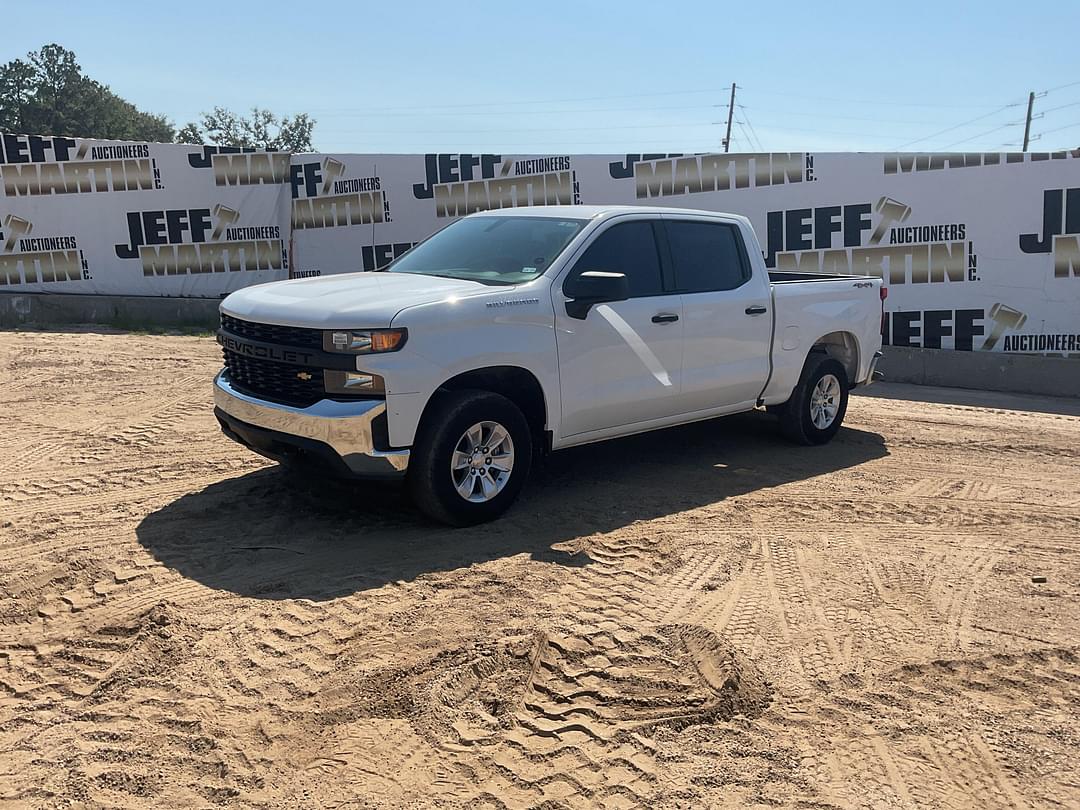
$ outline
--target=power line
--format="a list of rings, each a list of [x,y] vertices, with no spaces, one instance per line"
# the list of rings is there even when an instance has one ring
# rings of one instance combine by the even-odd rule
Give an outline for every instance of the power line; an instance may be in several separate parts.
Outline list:
[[[746,123],[749,128],[752,135],[757,142],[758,149],[761,151],[765,151],[764,147],[753,126],[745,107],[741,105],[740,106],[743,112],[743,116],[746,120]]]
[[[1020,121],[1018,122],[1010,122],[970,137],[951,143],[941,148],[943,149],[947,149],[960,144],[966,143],[997,131],[1013,126],[1019,126],[1024,122]]]
[[[430,130],[404,129],[361,129],[360,134],[414,134],[418,135],[437,134],[490,134],[532,132],[595,132],[632,129],[655,129],[664,128],[677,129],[715,126],[717,122],[689,122],[673,124],[635,124],[604,126],[553,128],[539,128],[535,127],[500,129],[460,129],[452,130],[443,128]],[[349,130],[334,129],[330,128],[324,131],[337,132],[348,132]]]
[[[881,140],[893,140],[896,135],[874,134],[869,134],[861,132],[822,130],[814,128],[784,127],[767,127],[768,131],[776,133],[794,132],[799,133],[807,133]],[[400,134],[414,134],[418,135],[431,134],[495,134],[508,131],[519,132],[532,132],[543,131],[533,128],[513,130],[460,130],[451,132],[443,129],[426,131],[412,130],[402,130]],[[572,128],[564,130],[550,130],[553,131],[615,131],[632,127],[614,127],[582,128]],[[724,122],[711,122],[707,124],[679,125],[658,125],[656,126],[679,128],[687,126],[701,127],[722,125]],[[360,130],[355,133],[359,138],[369,134],[381,135],[385,133],[375,130]],[[330,132],[350,134],[353,130],[337,130],[329,129]],[[641,128],[652,128],[652,124]]]
[[[966,105],[905,102],[897,102],[890,100],[871,99],[873,100],[814,96],[798,93],[790,93],[756,90],[749,88],[750,91],[765,95],[799,98],[811,101],[824,101],[854,104],[870,104],[894,106],[959,109],[985,109],[993,105]],[[740,89],[747,89],[740,85]]]
[[[868,134],[861,132],[822,130],[814,128],[805,128],[781,126],[762,126],[768,132],[777,132],[781,133],[790,132],[800,132],[829,135],[855,137],[880,140],[893,140],[896,135],[882,135]]]
[[[1070,103],[1047,109],[1042,111],[1042,114],[1046,114],[1052,112],[1063,109],[1076,106],[1080,106],[1080,101]]]
[[[1075,122],[1075,123],[1063,126],[1058,127],[1051,129],[1042,131],[1039,135],[1044,135],[1063,130],[1078,127],[1080,127],[1080,122]]]
[[[339,108],[321,113],[317,108],[311,113],[324,115],[331,120],[355,116],[434,117],[517,115],[596,114],[615,112],[633,112],[642,113],[722,107],[729,105],[711,104],[664,105],[651,108],[637,106],[508,110],[504,108],[533,105],[582,103],[605,100],[679,96],[724,92],[729,88],[717,89],[702,89],[554,99],[435,105],[408,108],[398,107]],[[680,124],[636,124],[557,128],[522,128],[463,130],[364,129],[350,136],[362,138],[367,134],[436,135],[477,135],[528,132],[601,132],[618,130],[679,129],[711,127],[722,122]],[[804,117],[884,123],[919,124],[932,122],[903,119],[888,119],[789,111],[738,104],[743,119],[735,121],[741,133],[740,142],[764,152],[763,143],[749,117],[748,109],[791,117]],[[990,105],[963,105],[905,102],[812,96],[799,93],[787,93],[761,90],[759,94],[839,103],[885,105],[896,107],[970,109],[985,109]],[[851,131],[836,131],[778,125],[767,127],[774,132],[809,133],[867,139],[887,140],[896,137]],[[901,145],[897,149],[920,143],[988,118],[1013,107],[1020,106],[1022,102],[1012,102],[983,114]],[[1010,122],[949,144],[946,148],[968,142],[1018,124]],[[1037,97],[1080,85],[1080,80],[1055,86],[1038,93]],[[1079,100],[1043,110],[1037,117],[1063,109],[1080,106]],[[576,141],[563,145],[588,145],[609,143],[605,141]],[[329,130],[333,132],[349,134],[351,129]],[[1076,125],[1070,125],[1046,131],[1055,132]],[[552,148],[550,144],[544,147],[545,151]]]
[[[557,146],[574,145],[610,145],[620,143],[627,143],[627,139],[618,138],[614,136],[603,140],[565,141],[546,141],[541,144],[535,141],[498,141],[497,145],[499,149],[506,149],[512,147],[518,147],[522,144],[538,144],[540,152],[547,152]],[[689,152],[716,153],[715,141],[711,145],[705,141],[700,148],[690,149],[667,148],[668,152]],[[629,142],[636,146],[657,146],[672,147],[674,139],[662,141],[654,139],[644,142],[634,140]],[[433,141],[429,140],[423,142],[423,146],[449,142],[440,140]],[[403,143],[409,143],[405,140],[397,140],[394,145],[399,146]],[[456,141],[456,143],[464,143],[461,139]],[[412,152],[402,152],[402,154],[412,154]],[[387,154],[396,154],[392,150]],[[432,151],[437,151],[432,146]],[[616,149],[616,152],[624,150]],[[337,139],[343,137],[339,135]]]
[[[737,125],[741,134],[741,138],[746,141],[747,145],[750,149],[754,149],[755,146],[747,131],[744,126],[742,121],[735,119],[734,123]]]
[[[1058,90],[1080,85],[1080,81],[1074,81],[1069,83],[1057,86],[1044,91],[1043,90],[1043,94],[1054,92]]]
[[[619,99],[685,95],[726,92],[728,87],[721,90],[713,89],[687,90],[600,96],[537,100],[538,99],[500,102],[484,102],[460,104],[421,105],[426,109],[447,109],[493,107],[558,103],[567,103]],[[380,113],[397,111],[405,109],[400,107],[367,107],[362,110],[368,113]]]
[[[709,94],[728,91],[730,86],[720,88],[708,88],[687,90],[551,99],[539,99],[496,102],[481,102],[462,104],[418,105],[408,108],[394,107],[332,108],[330,112],[355,111],[361,114],[377,113],[382,114],[394,113],[424,115],[430,110],[446,109],[455,110],[466,108],[485,108],[542,104],[583,102],[635,98],[662,97],[684,95]],[[856,104],[871,104],[925,108],[969,109],[986,109],[993,105],[965,105],[910,102],[896,102],[891,100],[842,98],[814,96],[804,94],[757,90],[762,95],[802,98],[806,100]],[[1076,82],[1052,88],[1043,92],[1050,92],[1080,84]],[[311,113],[326,112],[328,108],[314,108]],[[538,114],[565,111],[534,111]],[[481,113],[463,113],[464,114],[498,114],[497,112]],[[585,110],[567,110],[564,112],[585,112]],[[416,112],[417,107],[423,107],[423,112]],[[744,86],[739,86],[739,90],[745,90]]]
[[[756,148],[759,152],[766,152],[768,151],[764,145],[748,120],[745,122],[749,130],[752,138],[755,144]]]
[[[522,144],[501,141],[497,143],[478,141],[432,141],[416,147],[371,148],[365,154],[412,155],[430,148],[432,152],[455,154],[496,153],[506,155],[543,155],[574,154],[577,147],[588,147],[588,153],[609,154],[657,153],[672,154],[717,154],[716,144],[690,145],[669,141],[650,142],[646,141],[621,142],[601,141],[582,141],[547,143],[530,143]],[[356,148],[351,141],[328,141],[328,144],[343,144],[338,147],[329,147],[321,151],[331,152],[338,151],[345,152]]]
[[[735,123],[738,125],[741,136],[747,143],[750,148],[758,151],[762,151],[759,144],[757,144],[749,132],[743,121],[736,119]]]
[[[736,118],[736,123],[739,127],[739,129],[745,139],[751,147],[756,149],[759,151],[764,151],[761,145],[760,141],[748,126],[749,122],[748,119],[744,121]]]
[[[530,115],[547,115],[559,113],[590,114],[627,111],[646,113],[675,110],[701,110],[727,105],[703,104],[675,105],[655,107],[645,107],[639,106],[548,109],[542,110],[516,110],[511,112],[502,110],[486,111],[460,111],[430,112],[426,110],[403,112],[393,112],[375,111],[362,108],[338,108],[334,110],[327,108],[308,110],[313,115],[326,116],[330,118],[347,117],[370,117],[374,111],[377,116],[410,117],[419,117],[502,116],[510,114],[515,116]]]
[[[973,118],[923,137],[904,143],[894,148],[898,150],[914,144],[926,141],[948,132],[958,129],[976,122],[990,117],[1012,107],[1020,106],[1022,102],[1012,102],[983,115]]]
[[[940,123],[937,121],[933,121],[872,117],[836,115],[829,113],[826,117],[820,112],[801,112],[782,110],[771,108],[762,108],[752,104],[749,109],[753,109],[757,112],[776,113],[784,116],[807,117],[818,119],[825,117],[837,120],[847,120],[883,123],[895,123],[915,125],[926,125]],[[749,108],[741,103],[739,107],[744,110]]]

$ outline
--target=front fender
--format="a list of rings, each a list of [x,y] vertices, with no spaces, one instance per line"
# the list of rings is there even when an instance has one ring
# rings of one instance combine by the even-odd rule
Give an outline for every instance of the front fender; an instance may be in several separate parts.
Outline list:
[[[405,326],[409,331],[409,340],[402,352],[379,359],[386,363],[388,428],[392,447],[412,446],[424,410],[434,393],[449,380],[467,372],[491,367],[506,366],[521,368],[533,375],[539,383],[547,405],[548,429],[555,429],[561,416],[558,382],[558,366],[554,319],[549,300],[538,299],[535,303],[512,308],[507,311],[486,307],[482,301],[461,301],[449,306],[421,306],[406,311],[393,321],[395,326]]]

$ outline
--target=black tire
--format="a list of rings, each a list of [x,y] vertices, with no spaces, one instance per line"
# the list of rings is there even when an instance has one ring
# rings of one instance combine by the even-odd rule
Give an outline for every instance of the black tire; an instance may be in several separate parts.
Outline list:
[[[408,484],[414,502],[423,513],[437,521],[456,526],[468,526],[490,521],[502,515],[519,495],[527,480],[532,462],[532,435],[525,417],[515,404],[503,396],[485,391],[466,390],[441,393],[425,416],[411,454],[408,472]],[[497,494],[482,502],[471,501],[460,495],[455,485],[451,467],[455,449],[471,427],[484,422],[494,422],[504,428],[512,443],[513,457],[511,469]]]
[[[783,405],[779,415],[781,431],[790,441],[805,445],[817,445],[824,444],[831,440],[839,430],[845,416],[848,401],[849,385],[845,369],[841,363],[824,354],[811,354],[808,358],[799,381],[788,402]],[[828,375],[832,375],[839,384],[839,396],[832,398],[836,406],[835,417],[823,428],[814,424],[811,405],[814,392],[819,382]]]

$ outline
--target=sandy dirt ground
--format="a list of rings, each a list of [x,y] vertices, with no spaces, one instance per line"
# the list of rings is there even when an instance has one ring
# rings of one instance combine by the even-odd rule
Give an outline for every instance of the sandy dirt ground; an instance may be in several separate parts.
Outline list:
[[[72,333],[0,333],[0,804],[4,807],[783,807],[1078,807],[1080,734],[1080,402],[881,385],[852,400],[846,426],[829,447],[797,449],[777,438],[771,417],[759,412],[558,454],[541,467],[522,502],[501,522],[471,530],[450,531],[422,522],[397,491],[291,477],[221,436],[211,413],[209,383],[220,363],[211,338]]]

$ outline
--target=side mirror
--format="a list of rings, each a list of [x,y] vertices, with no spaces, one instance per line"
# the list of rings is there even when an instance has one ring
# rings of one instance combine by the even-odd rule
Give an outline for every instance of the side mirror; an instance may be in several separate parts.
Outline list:
[[[566,310],[569,317],[584,320],[590,308],[596,304],[626,300],[629,298],[629,285],[627,277],[623,273],[600,271],[586,271],[567,280],[562,291],[570,300],[566,302]]]

